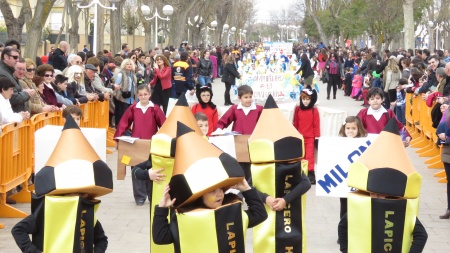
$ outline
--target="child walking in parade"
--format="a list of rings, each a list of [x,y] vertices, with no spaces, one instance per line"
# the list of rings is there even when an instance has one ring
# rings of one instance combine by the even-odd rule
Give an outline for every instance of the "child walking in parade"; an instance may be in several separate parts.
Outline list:
[[[348,116],[346,119],[339,132],[339,136],[341,137],[354,138],[366,137],[367,136],[367,132],[364,127],[360,119],[356,116]],[[344,218],[343,217],[347,212],[347,198],[340,198],[340,219]],[[339,244],[339,239],[338,242]]]
[[[223,129],[228,127],[232,122],[233,124],[232,131],[234,131],[244,135],[251,135],[258,121],[262,111],[264,107],[257,105],[253,102],[253,91],[251,87],[247,85],[243,85],[238,88],[238,97],[240,101],[239,104],[231,106],[225,114],[221,118],[218,123],[217,128],[219,134]],[[250,167],[250,163],[239,163],[244,171],[246,180],[250,180],[251,176]]]
[[[199,112],[203,113],[207,116],[208,120],[208,124],[209,128],[207,133],[206,136],[209,136],[216,129],[218,122],[218,112],[216,106],[212,101],[213,93],[211,88],[211,84],[208,84],[208,85],[200,87],[198,93],[197,91],[197,96],[199,103],[195,105],[191,108],[192,112],[194,115]]]
[[[308,162],[308,177],[312,185],[316,183],[314,168],[314,158],[315,140],[320,137],[320,119],[318,109],[314,106],[317,101],[317,90],[304,88],[300,96],[300,105],[295,107],[294,118],[294,127],[303,135],[305,148],[305,158]]]
[[[138,86],[136,96],[139,100],[139,102],[132,105],[126,110],[117,127],[114,137],[118,137],[124,135],[132,127],[131,132],[131,136],[143,139],[152,139],[153,135],[155,135],[160,127],[164,124],[166,118],[160,107],[150,101],[151,93],[149,87],[145,85]],[[136,205],[141,206],[144,204],[147,198],[151,199],[151,184],[146,181],[137,180],[135,177],[132,177],[133,191]]]

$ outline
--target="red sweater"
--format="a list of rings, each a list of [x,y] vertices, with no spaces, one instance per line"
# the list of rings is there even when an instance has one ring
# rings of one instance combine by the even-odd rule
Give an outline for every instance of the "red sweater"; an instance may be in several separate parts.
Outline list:
[[[136,104],[133,104],[126,110],[120,121],[115,133],[114,137],[118,137],[123,135],[127,129],[129,129],[132,123],[133,124],[132,137],[137,137],[143,139],[152,139],[152,136],[157,133],[158,129],[162,126],[166,119],[165,115],[161,109],[158,105],[154,105],[154,107],[149,107],[144,114],[141,108],[136,108]]]
[[[163,69],[156,68],[155,72],[154,73],[154,78],[150,83],[151,86],[154,86],[159,78],[160,82],[161,81],[162,88],[163,90],[168,89],[172,87],[172,76],[171,67],[163,67]]]
[[[206,108],[201,108],[203,107],[199,104],[196,104],[191,108],[192,112],[194,115],[199,112],[205,113],[204,114],[207,116],[208,120],[208,124],[209,128],[207,135],[208,136],[214,131],[216,130],[218,122],[218,113],[217,108],[213,109],[209,106],[207,104]]]
[[[234,122],[232,130],[240,133],[246,135],[250,135],[253,131],[261,114],[263,107],[259,105],[256,105],[256,110],[251,110],[246,116],[242,109],[237,109],[237,105],[232,105],[228,110],[221,118],[217,124],[217,128],[223,129],[229,126],[233,122]]]
[[[314,107],[310,109],[305,110],[301,110],[299,106],[296,106],[294,116],[294,126],[304,138],[313,138],[320,137],[320,116],[319,116],[317,108]]]
[[[367,132],[367,133],[376,134],[380,134],[383,129],[391,118],[395,118],[397,123],[398,128],[400,131],[403,127],[403,124],[398,121],[393,111],[389,109],[387,111],[387,115],[385,112],[378,121],[375,119],[373,115],[369,115],[367,114],[368,108],[365,108],[360,110],[360,111],[357,115],[361,120],[363,125]]]

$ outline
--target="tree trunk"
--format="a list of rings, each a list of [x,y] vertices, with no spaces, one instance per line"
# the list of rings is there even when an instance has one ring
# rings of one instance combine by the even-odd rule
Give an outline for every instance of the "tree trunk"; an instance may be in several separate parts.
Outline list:
[[[144,51],[147,50],[153,49],[154,48],[153,41],[151,35],[152,35],[152,31],[153,25],[152,27],[153,22],[149,21],[147,21],[144,17],[140,8],[138,8],[137,12],[142,24],[144,28],[145,38]],[[138,6],[147,5],[150,7],[151,7],[150,1],[137,0]]]
[[[22,1],[22,7],[19,16],[15,18],[13,13],[7,0],[0,0],[0,10],[2,13],[7,30],[8,38],[14,39],[20,42],[22,41],[22,33],[23,27],[25,23],[25,19],[31,19],[32,12],[28,1]]]
[[[231,9],[232,1],[233,0],[224,0],[217,3],[222,5],[217,9],[216,13],[217,21],[216,35],[215,33],[216,38],[215,39],[218,43],[216,44],[221,45],[223,41],[225,41],[223,44],[226,44],[226,39],[227,34],[224,34],[224,40],[222,39],[223,26],[225,23],[229,15]]]
[[[97,41],[96,42],[97,48],[97,52],[93,52],[96,56],[98,52],[99,51],[103,51],[104,47],[104,22],[104,15],[106,11],[104,8],[100,8],[100,6],[97,11],[97,20],[96,18],[97,26],[97,38],[92,38]],[[109,5],[108,1],[102,0],[100,0],[101,3],[107,6]],[[111,11],[113,12],[117,11],[115,10],[116,11]]]
[[[414,11],[414,4],[415,0],[403,0],[404,25],[404,47],[406,50],[409,49],[414,49],[415,47],[415,37],[414,20],[414,16],[412,15]]]
[[[70,42],[69,40],[70,48],[75,49],[77,49],[79,42],[79,25],[78,21],[81,11],[81,9],[76,7],[76,4],[69,4],[68,7],[68,13],[70,13],[71,26],[69,29],[69,34]]]
[[[305,0],[306,10],[307,14],[313,19],[313,21],[315,24],[321,40],[327,47],[329,43],[328,40],[328,39],[326,35],[323,30],[322,26],[319,20],[316,15],[312,11],[310,8],[311,2],[310,4],[310,0]]]
[[[345,46],[344,35],[342,31],[340,31],[339,34],[339,46],[343,47],[344,49],[346,45]]]
[[[42,30],[48,17],[51,10],[56,0],[49,0],[45,1],[37,1],[36,6],[34,10],[34,15],[27,25],[27,42],[25,45],[25,52],[24,57],[26,58],[35,59],[37,52],[38,47],[41,40],[41,36]]]
[[[110,21],[110,28],[111,46],[111,50],[110,50],[112,54],[113,55],[121,51],[121,31],[122,11],[122,7],[124,3],[124,0],[119,1],[121,2],[116,3],[116,5],[117,9],[112,13]]]
[[[61,39],[62,32],[64,31],[65,23],[65,17],[67,10],[67,5],[71,3],[66,1],[64,4],[64,8],[62,17],[61,22],[61,26],[56,39],[55,44],[59,44],[59,43]]]
[[[187,20],[187,16],[188,14],[191,10],[199,1],[200,0],[189,0],[191,1],[186,1],[181,4],[181,5],[174,8],[174,13],[175,14],[170,17],[171,20],[169,21],[170,33],[169,39],[170,43],[176,47],[181,44],[182,40],[183,42],[183,37],[184,33],[179,31],[181,31],[185,30]]]
[[[428,33],[429,37],[428,50],[429,48],[430,52],[434,52],[435,46],[435,40],[434,35],[435,31],[433,27],[428,26],[428,23],[427,25]]]

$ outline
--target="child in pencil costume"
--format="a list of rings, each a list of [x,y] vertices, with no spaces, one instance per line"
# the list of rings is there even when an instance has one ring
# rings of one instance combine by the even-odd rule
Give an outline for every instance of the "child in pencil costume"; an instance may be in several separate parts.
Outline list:
[[[253,185],[259,190],[262,201],[266,203],[266,209],[268,213],[268,219],[253,229],[253,246],[254,252],[265,253],[283,253],[287,252],[298,253],[306,253],[306,240],[304,224],[305,194],[311,187],[307,174],[307,161],[301,161],[304,155],[304,144],[302,136],[283,114],[276,104],[272,96],[269,96],[253,133],[248,140]]]
[[[190,109],[186,99],[185,93],[182,93],[170,114],[158,132],[158,133],[153,136],[151,143],[150,153],[151,157],[151,167],[156,170],[163,169],[160,173],[165,175],[165,181],[169,182],[171,178],[174,164],[175,150],[175,143],[177,131],[177,122],[179,121],[186,125],[190,128],[194,130],[197,135],[201,137],[203,134],[198,125]],[[152,184],[152,206],[159,202],[164,191],[164,183],[162,184]],[[152,239],[151,232],[150,237],[151,245],[150,243],[151,252],[162,252],[166,253],[173,252],[173,248],[172,245],[156,245]],[[149,164],[146,166],[137,166],[136,170],[133,170],[133,176],[135,175],[135,171],[140,169],[140,167],[144,167],[144,169],[150,169]],[[153,218],[152,208],[150,208],[150,226],[151,226]],[[191,148],[196,148],[193,144]]]
[[[36,193],[33,197],[31,207],[33,213],[17,224],[12,230],[12,234],[22,252],[43,252],[48,253],[71,252],[79,253],[83,252],[90,253],[105,252],[108,244],[107,238],[100,223],[97,219],[95,214],[101,202],[95,198],[112,192],[113,188],[112,172],[105,162],[101,160],[82,133],[80,129],[69,114],[64,127],[61,136],[52,154],[43,169],[36,174],[35,181],[35,189]],[[29,239],[29,234],[32,234],[32,240]]]
[[[250,187],[244,178],[244,174],[238,163],[234,158],[215,147],[184,124],[179,123],[177,134],[174,171],[169,184],[159,206],[155,206],[155,215],[152,228],[153,241],[162,244],[174,243],[175,253],[193,253],[206,252],[211,253],[228,252],[245,253],[245,239],[246,229],[262,222],[267,218],[267,214],[255,189]],[[236,195],[224,194],[225,190],[234,185],[241,189],[249,210],[242,211],[242,202],[238,200]],[[172,205],[174,209],[169,223],[167,216]]]
[[[419,195],[422,179],[421,175],[416,172],[407,155],[396,124],[396,119],[391,119],[377,138],[359,158],[356,162],[350,165],[348,175],[348,185],[358,190],[348,194],[348,212],[341,220],[338,227],[340,247],[341,252],[358,253],[362,252],[373,253],[387,252],[398,253],[418,253],[423,251],[427,238],[427,232],[417,217],[419,205]]]

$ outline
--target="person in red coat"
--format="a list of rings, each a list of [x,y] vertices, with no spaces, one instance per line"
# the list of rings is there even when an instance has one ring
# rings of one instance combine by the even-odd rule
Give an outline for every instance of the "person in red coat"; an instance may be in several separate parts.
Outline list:
[[[152,102],[158,105],[163,107],[164,114],[166,114],[169,100],[170,96],[172,93],[172,75],[170,62],[168,60],[164,55],[157,55],[155,59],[156,59],[156,63],[158,67],[154,69],[154,79],[150,82],[150,86],[154,89],[152,96]]]
[[[208,120],[208,129],[207,136],[211,135],[212,132],[216,130],[218,122],[218,112],[215,104],[211,101],[213,96],[213,93],[210,87],[211,86],[202,86],[197,93],[197,97],[199,102],[199,104],[194,105],[191,110],[194,115],[199,112],[203,113],[207,116]]]
[[[154,104],[150,100],[151,94],[148,85],[138,85],[136,97],[139,99],[139,102],[129,106],[121,118],[116,130],[114,137],[118,137],[123,135],[133,125],[131,132],[131,136],[143,139],[152,139],[153,135],[157,133],[158,129],[164,124],[166,118],[160,107]],[[136,177],[132,176],[133,192],[136,203],[139,206],[143,205],[147,197],[151,199],[151,181],[144,181],[136,179]]]
[[[303,135],[305,148],[305,158],[308,162],[308,176],[310,180],[311,184],[315,184],[314,160],[314,156],[315,140],[320,137],[320,119],[318,109],[314,106],[317,101],[317,93],[315,89],[306,88],[301,91],[300,97],[300,105],[295,108],[294,119],[293,123],[295,128]]]

